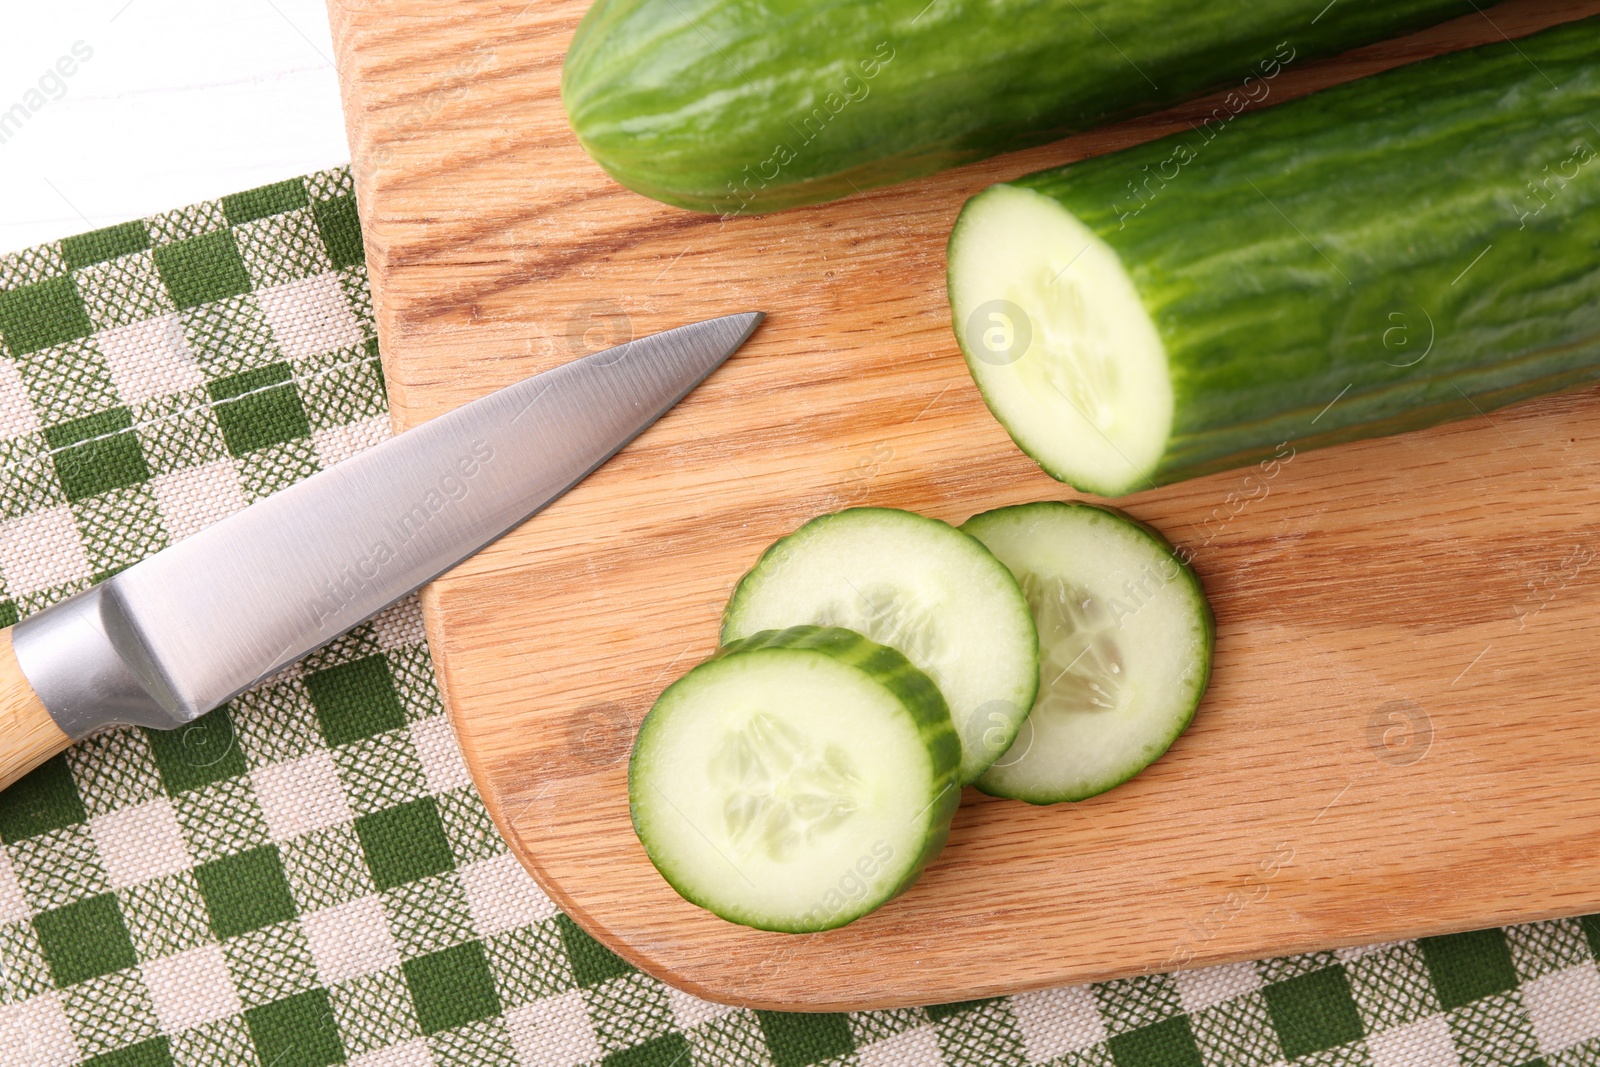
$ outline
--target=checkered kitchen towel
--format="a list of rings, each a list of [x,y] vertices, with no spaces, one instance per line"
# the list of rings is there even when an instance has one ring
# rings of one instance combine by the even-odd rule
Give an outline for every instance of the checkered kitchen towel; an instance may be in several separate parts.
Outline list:
[[[580,1065],[615,1067],[1013,1065],[1052,1063],[1105,1067],[1245,1067],[1282,1063],[1387,1067],[1600,1064],[1600,916],[911,1010],[809,1016],[733,1010],[699,1001],[636,972],[563,917],[504,849],[468,779],[439,703],[415,602],[406,602],[293,669],[178,733],[110,729],[52,761],[0,796],[0,1064],[192,1065]],[[329,171],[0,258],[0,621],[9,623],[389,434],[350,176]]]

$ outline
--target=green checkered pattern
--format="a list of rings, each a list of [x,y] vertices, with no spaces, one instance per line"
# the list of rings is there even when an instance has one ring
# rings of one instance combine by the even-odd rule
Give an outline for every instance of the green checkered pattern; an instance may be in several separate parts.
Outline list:
[[[467,776],[439,701],[415,601],[408,601],[202,720],[171,734],[123,727],[95,734],[0,796],[0,1065],[135,1067],[212,1064],[307,1067],[338,1063],[668,1067],[728,1065],[1250,1067],[1283,1063],[1388,1067],[1600,1064],[1600,916],[1565,920],[918,1009],[817,1015],[743,1011],[706,1003],[636,972],[564,917],[505,850]],[[244,505],[389,436],[350,175],[338,169],[0,258],[0,622],[9,623],[87,586]]]

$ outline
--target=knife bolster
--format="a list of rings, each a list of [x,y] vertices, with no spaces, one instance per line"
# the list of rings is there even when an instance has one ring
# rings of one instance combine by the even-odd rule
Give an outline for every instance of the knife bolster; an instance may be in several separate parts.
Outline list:
[[[167,730],[185,724],[206,708],[185,712],[144,652],[138,630],[122,606],[114,578],[42,610],[15,625],[13,643],[15,661],[59,729],[74,741],[111,724],[132,724]]]
[[[0,790],[4,788],[68,746],[72,741],[56,723],[25,677],[13,651],[12,628],[0,629]]]

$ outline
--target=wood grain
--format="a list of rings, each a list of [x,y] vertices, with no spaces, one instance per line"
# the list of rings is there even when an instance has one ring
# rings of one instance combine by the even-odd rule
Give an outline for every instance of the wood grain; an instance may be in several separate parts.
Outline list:
[[[992,182],[1178,130],[1213,105],[1202,103],[845,202],[729,222],[662,207],[612,184],[573,143],[557,97],[560,61],[583,0],[331,0],[393,418],[401,429],[597,346],[719,314],[760,308],[771,318],[742,352],[623,454],[531,523],[427,589],[423,601],[440,683],[474,778],[512,849],[578,923],[643,969],[704,997],[748,1005],[824,1010],[923,1003],[1600,909],[1600,860],[1590,830],[1600,816],[1596,644],[1600,639],[1600,392],[1573,394],[1399,438],[1297,455],[1265,482],[1234,472],[1139,495],[1123,503],[1194,551],[1219,619],[1215,681],[1192,729],[1148,773],[1092,802],[1044,809],[968,796],[944,855],[908,895],[846,929],[808,937],[759,933],[722,922],[678,899],[649,865],[630,830],[623,783],[633,729],[661,687],[712,649],[726,592],[769,542],[820,512],[863,503],[908,507],[953,521],[997,505],[1073,495],[1027,462],[983,408],[953,345],[944,298],[944,238],[963,199]],[[1510,3],[1423,34],[1280,75],[1274,101],[1419,57],[1600,11],[1591,3]]]
[[[72,744],[71,740],[57,725],[30,685],[15,657],[12,644],[12,628],[0,629],[0,791]]]

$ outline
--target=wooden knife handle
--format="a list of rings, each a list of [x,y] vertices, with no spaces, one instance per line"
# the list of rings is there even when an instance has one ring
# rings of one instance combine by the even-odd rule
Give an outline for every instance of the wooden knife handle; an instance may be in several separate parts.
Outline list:
[[[57,725],[23,674],[13,651],[11,627],[0,630],[0,789],[4,789],[33,769],[70,745],[71,740]]]

